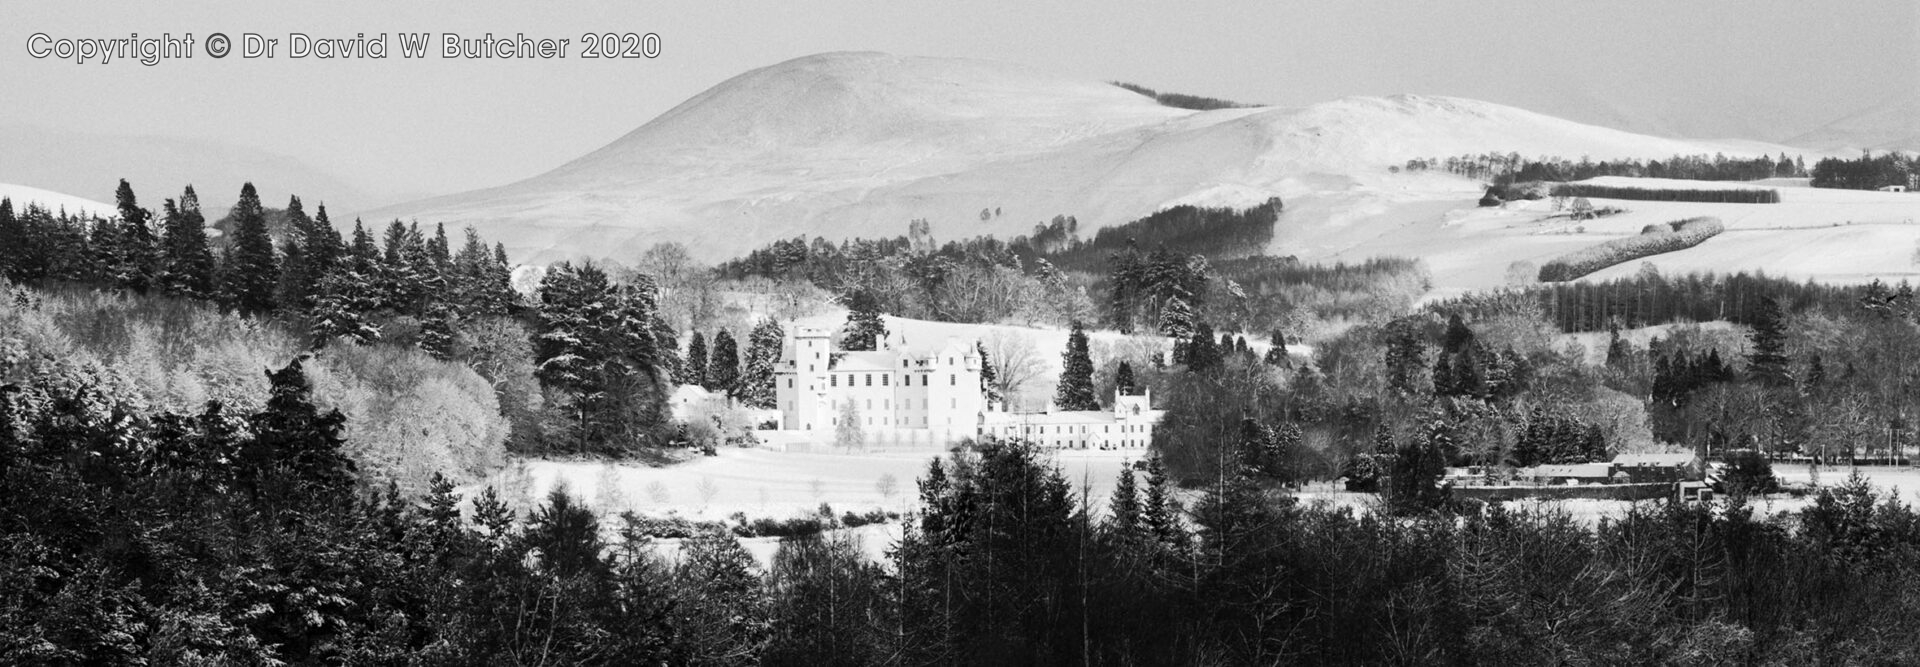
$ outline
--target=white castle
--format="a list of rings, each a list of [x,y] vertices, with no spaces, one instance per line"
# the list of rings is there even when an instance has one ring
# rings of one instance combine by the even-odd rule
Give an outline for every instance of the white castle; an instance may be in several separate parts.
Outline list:
[[[850,401],[851,414],[871,442],[942,444],[982,435],[1024,438],[1044,446],[1068,448],[1145,448],[1151,441],[1153,427],[1163,411],[1151,409],[1149,395],[1116,395],[1113,410],[1008,413],[989,403],[982,379],[982,362],[976,342],[951,337],[938,346],[918,350],[896,335],[876,342],[876,351],[832,350],[832,331],[813,327],[791,327],[776,374],[776,393],[782,430],[816,434],[808,439],[822,443],[831,442]]]

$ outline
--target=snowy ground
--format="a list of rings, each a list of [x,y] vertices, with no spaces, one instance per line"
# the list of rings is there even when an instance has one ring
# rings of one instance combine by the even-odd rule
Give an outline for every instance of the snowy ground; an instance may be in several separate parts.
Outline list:
[[[526,461],[510,466],[466,491],[490,484],[514,501],[537,504],[558,483],[608,516],[625,510],[656,516],[676,515],[695,520],[723,520],[738,511],[750,518],[789,518],[811,513],[825,502],[838,514],[879,509],[905,514],[918,508],[917,480],[925,474],[930,460],[946,456],[945,451],[929,447],[920,450],[865,453],[794,453],[755,449],[722,448],[717,455],[666,467],[609,462]],[[1085,491],[1093,507],[1103,507],[1122,467],[1143,456],[1143,452],[1092,451],[1060,451],[1050,456],[1077,493]],[[899,537],[899,524],[855,529],[869,553],[879,556]],[[777,546],[777,539],[756,538],[743,541],[765,563]]]
[[[1862,466],[1858,470],[1876,489],[1881,499],[1895,498],[1909,504],[1920,504],[1920,469],[1906,467]],[[1508,507],[1563,511],[1589,526],[1604,518],[1619,517],[1636,503],[1628,501],[1583,500],[1511,502]],[[1812,494],[1796,498],[1781,493],[1771,496],[1753,499],[1750,503],[1758,517],[1795,513],[1809,506],[1814,500]],[[1775,466],[1775,474],[1784,485],[1811,484],[1812,476],[1805,465],[1780,464]],[[1820,468],[1817,486],[1836,487],[1845,483],[1852,469],[1845,466]],[[1651,506],[1659,501],[1638,501]]]
[[[1920,194],[1809,188],[1801,178],[1748,183],[1602,177],[1589,182],[1614,186],[1687,189],[1761,187],[1780,190],[1782,202],[1775,204],[1731,204],[1590,199],[1595,206],[1624,208],[1626,213],[1578,222],[1551,211],[1551,200],[1509,202],[1502,207],[1478,208],[1479,184],[1464,179],[1402,176],[1396,188],[1387,180],[1377,187],[1316,194],[1290,201],[1270,253],[1295,254],[1309,261],[1357,261],[1387,255],[1418,257],[1428,263],[1437,293],[1446,295],[1506,285],[1508,267],[1519,261],[1537,266],[1561,254],[1639,232],[1644,226],[1697,216],[1719,217],[1728,231],[1696,247],[1626,263],[1591,274],[1586,281],[1631,276],[1649,261],[1668,276],[1693,272],[1764,271],[1770,275],[1838,282],[1920,279],[1915,250],[1920,250]]]
[[[23,212],[29,203],[36,203],[56,214],[63,210],[73,215],[90,214],[106,217],[118,216],[117,206],[77,196],[20,185],[0,183],[0,198],[10,199],[16,214]]]

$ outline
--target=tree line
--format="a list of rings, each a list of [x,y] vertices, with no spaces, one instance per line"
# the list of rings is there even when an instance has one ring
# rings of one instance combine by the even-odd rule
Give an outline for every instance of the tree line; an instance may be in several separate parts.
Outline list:
[[[1811,185],[1815,187],[1872,190],[1887,186],[1902,186],[1914,188],[1913,176],[1920,173],[1920,156],[1895,151],[1885,152],[1877,156],[1866,150],[1859,158],[1852,159],[1838,158],[1824,158],[1815,163],[1812,173]]]
[[[225,221],[231,228],[216,238],[210,233],[197,193],[189,185],[178,198],[164,200],[160,216],[140,204],[130,184],[122,180],[115,195],[119,216],[110,219],[55,216],[36,206],[16,214],[10,201],[0,201],[0,269],[8,280],[21,285],[81,284],[200,301],[304,333],[314,351],[343,343],[408,347],[471,366],[496,387],[501,412],[513,422],[512,450],[529,453],[595,453],[623,455],[680,441],[665,407],[678,363],[678,337],[661,313],[659,289],[649,274],[634,274],[622,280],[591,264],[562,263],[543,273],[537,302],[528,302],[512,287],[512,265],[501,244],[487,245],[471,228],[457,247],[441,225],[429,231],[394,220],[378,235],[358,219],[345,236],[321,204],[311,216],[296,194],[281,211],[266,210],[252,184],[245,184]]]
[[[1762,155],[1749,158],[1729,158],[1723,154],[1675,155],[1663,160],[1624,159],[1595,161],[1583,156],[1577,161],[1562,157],[1524,158],[1517,153],[1485,153],[1435,158],[1416,158],[1408,160],[1403,167],[1406,172],[1438,170],[1500,185],[1534,181],[1553,182],[1579,181],[1604,176],[1719,181],[1750,181],[1771,178],[1805,177],[1809,175],[1803,157],[1781,154],[1777,158]]]

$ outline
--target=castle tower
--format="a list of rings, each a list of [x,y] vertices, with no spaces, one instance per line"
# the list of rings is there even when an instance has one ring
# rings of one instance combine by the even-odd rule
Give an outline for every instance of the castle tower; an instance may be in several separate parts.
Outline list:
[[[794,327],[783,352],[783,362],[776,370],[776,402],[782,416],[781,428],[791,430],[819,430],[831,422],[832,416],[826,406],[826,396],[823,385],[826,373],[831,363],[831,331],[813,327]]]

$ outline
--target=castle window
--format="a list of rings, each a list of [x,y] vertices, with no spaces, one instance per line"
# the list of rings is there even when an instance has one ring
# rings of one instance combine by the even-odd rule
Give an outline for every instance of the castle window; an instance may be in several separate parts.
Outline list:
[[[872,374],[869,373],[864,375],[865,382],[865,386],[872,386]]]
[[[922,375],[922,386],[928,386],[930,379],[930,375]]]
[[[836,387],[838,386],[838,375],[830,375],[830,385]]]
[[[792,378],[788,378],[787,383],[787,387],[790,389],[794,387],[794,381]]]
[[[950,385],[957,386],[957,374],[950,374]]]

